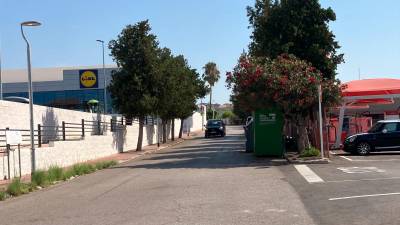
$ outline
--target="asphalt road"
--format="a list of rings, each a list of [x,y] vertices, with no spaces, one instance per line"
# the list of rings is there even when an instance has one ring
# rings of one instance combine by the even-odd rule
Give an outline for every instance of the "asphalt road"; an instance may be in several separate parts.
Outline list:
[[[197,224],[201,225],[234,224],[309,225],[314,224],[299,197],[280,170],[292,166],[280,165],[281,162],[263,158],[256,158],[250,154],[243,153],[244,145],[243,129],[239,127],[227,127],[228,136],[221,138],[205,139],[201,137],[189,140],[180,145],[116,167],[85,176],[36,192],[0,203],[0,225],[27,225],[38,224],[49,225],[138,224],[180,224],[184,225]]]
[[[317,224],[326,225],[400,225],[400,153],[383,153],[370,155],[366,157],[360,156],[352,156],[345,154],[340,154],[333,157],[331,164],[321,165],[307,165],[324,182],[314,183],[308,183],[306,180],[293,166],[281,167],[280,168],[295,189],[299,194],[309,213]]]

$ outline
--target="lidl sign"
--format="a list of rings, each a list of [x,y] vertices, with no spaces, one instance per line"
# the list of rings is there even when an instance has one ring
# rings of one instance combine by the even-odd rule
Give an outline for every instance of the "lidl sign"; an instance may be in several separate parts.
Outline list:
[[[79,72],[80,84],[80,88],[98,88],[98,70],[80,70]]]

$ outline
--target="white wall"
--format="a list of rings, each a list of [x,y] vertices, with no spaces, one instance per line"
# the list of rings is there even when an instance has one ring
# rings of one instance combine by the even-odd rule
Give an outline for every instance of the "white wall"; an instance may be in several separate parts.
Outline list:
[[[104,157],[124,151],[132,150],[136,149],[138,133],[138,123],[131,126],[127,126],[115,132],[106,131],[104,135],[98,136],[87,134],[83,140],[67,141],[57,141],[36,149],[36,165],[37,169],[47,169],[52,165],[56,165],[64,167],[94,159]],[[35,130],[38,123],[52,125],[61,124],[62,121],[74,123],[80,123],[81,119],[90,120],[95,120],[97,115],[89,113],[46,107],[34,105],[34,114]],[[29,104],[0,101],[0,130],[8,127],[11,129],[29,129]],[[202,115],[196,112],[190,117],[184,121],[184,133],[202,130]],[[145,126],[144,131],[143,146],[157,143],[157,129],[160,133],[159,137],[161,138],[161,125],[159,130],[156,126]],[[22,174],[30,174],[31,170],[31,159],[29,146],[21,147],[21,170]],[[10,152],[10,167],[11,177],[19,174],[18,159],[18,151]],[[0,179],[2,179],[8,174],[7,161],[7,156],[0,155]],[[175,137],[179,136],[180,120],[175,120]],[[109,116],[102,116],[101,120],[109,122],[112,117]],[[5,134],[1,130],[0,135]],[[0,143],[1,146],[6,143]]]

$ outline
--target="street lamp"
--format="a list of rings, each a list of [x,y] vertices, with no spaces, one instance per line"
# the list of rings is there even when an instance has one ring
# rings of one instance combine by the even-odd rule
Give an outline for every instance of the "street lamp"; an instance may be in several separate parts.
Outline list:
[[[35,163],[35,154],[34,133],[34,128],[33,107],[33,101],[32,78],[31,71],[30,50],[30,45],[24,33],[23,27],[26,26],[32,27],[41,25],[41,23],[34,21],[28,21],[21,23],[21,32],[22,36],[26,43],[27,47],[27,56],[28,76],[28,81],[29,101],[30,122],[30,131],[31,151],[31,170],[32,174],[34,172],[36,168]]]
[[[106,87],[107,87],[106,82],[105,65],[105,58],[104,41],[102,40],[96,40],[96,41],[101,43],[102,45],[102,52],[103,68],[104,85],[104,113],[107,114],[107,94],[106,96],[107,92]]]

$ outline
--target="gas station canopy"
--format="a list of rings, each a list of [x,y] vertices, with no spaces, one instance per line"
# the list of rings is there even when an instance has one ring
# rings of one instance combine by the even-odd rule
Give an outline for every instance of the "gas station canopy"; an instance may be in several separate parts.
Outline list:
[[[380,78],[378,79],[372,79],[356,80],[345,83],[344,84],[345,89],[343,90],[342,94],[345,99],[351,99],[351,97],[362,97],[360,99],[371,99],[370,97],[377,98],[374,96],[380,96],[380,98],[393,95],[400,95],[400,79]]]
[[[400,79],[382,78],[373,79],[355,80],[343,84],[342,96],[343,98],[343,103],[339,110],[339,124],[335,147],[338,147],[341,143],[341,137],[343,122],[345,114],[345,110],[350,110],[350,111],[366,109],[370,112],[378,112],[383,114],[388,111],[394,111],[398,112],[400,103]]]

